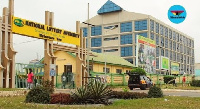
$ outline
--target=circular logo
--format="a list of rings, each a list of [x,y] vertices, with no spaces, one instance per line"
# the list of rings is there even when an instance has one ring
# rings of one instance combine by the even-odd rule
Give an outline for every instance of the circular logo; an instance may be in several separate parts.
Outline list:
[[[21,27],[25,26],[24,25],[24,22],[20,19],[15,19],[14,22],[15,25]]]
[[[172,5],[168,11],[168,17],[170,21],[176,24],[178,24],[184,21],[185,19],[187,14],[185,8],[183,6],[179,5],[173,5],[173,7]]]

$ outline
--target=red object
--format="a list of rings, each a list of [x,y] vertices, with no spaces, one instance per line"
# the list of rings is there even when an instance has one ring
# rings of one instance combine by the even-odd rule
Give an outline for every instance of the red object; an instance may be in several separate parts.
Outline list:
[[[186,80],[185,76],[184,78],[183,76],[183,82],[187,81]]]
[[[32,72],[30,73],[28,73],[28,77],[27,81],[28,83],[32,83],[33,81],[33,76],[34,76]]]

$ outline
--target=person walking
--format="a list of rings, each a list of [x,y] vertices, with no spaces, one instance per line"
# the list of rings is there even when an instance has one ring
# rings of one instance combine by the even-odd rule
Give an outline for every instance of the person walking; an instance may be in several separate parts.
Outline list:
[[[184,88],[185,86],[186,78],[187,77],[183,76],[182,81]]]
[[[27,75],[28,79],[27,77],[27,89],[32,89],[33,85],[33,81],[34,77],[32,70],[33,69],[29,69],[29,73]]]

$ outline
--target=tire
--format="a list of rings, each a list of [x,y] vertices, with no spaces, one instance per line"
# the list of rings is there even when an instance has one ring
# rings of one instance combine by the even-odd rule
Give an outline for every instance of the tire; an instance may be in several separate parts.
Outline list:
[[[129,87],[130,90],[133,90],[133,87]]]

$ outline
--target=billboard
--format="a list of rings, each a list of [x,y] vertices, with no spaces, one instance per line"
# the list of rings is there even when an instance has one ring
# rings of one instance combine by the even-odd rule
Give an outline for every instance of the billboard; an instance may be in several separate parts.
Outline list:
[[[59,42],[72,44],[80,46],[80,39],[79,34],[72,32],[61,29],[46,25],[31,21],[24,19],[23,19],[16,17],[13,16],[12,19],[12,31],[13,33],[23,35],[32,37],[42,39],[46,39],[54,41],[58,41]]]
[[[148,73],[156,73],[155,68],[156,70],[156,45],[155,41],[148,38],[146,38],[140,35],[137,35],[137,48],[136,52],[137,50],[136,57],[137,57],[136,60],[136,64],[137,66],[142,68]]]
[[[179,63],[171,62],[171,74],[179,74]]]
[[[167,57],[160,56],[159,62],[160,60],[159,64],[160,62],[160,69],[170,70],[169,69],[169,58]]]

